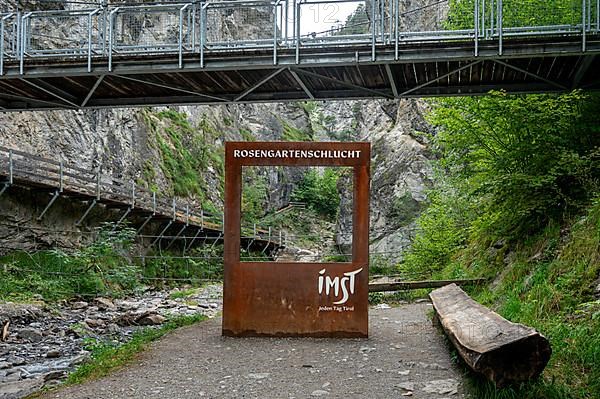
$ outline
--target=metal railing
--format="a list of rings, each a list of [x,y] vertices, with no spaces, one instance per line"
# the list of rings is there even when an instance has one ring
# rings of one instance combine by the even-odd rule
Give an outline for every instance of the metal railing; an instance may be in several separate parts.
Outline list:
[[[5,74],[6,63],[19,61],[21,74],[27,60],[37,58],[86,58],[90,72],[94,63],[105,65],[111,70],[113,58],[125,55],[178,54],[180,68],[186,55],[197,54],[203,67],[206,54],[244,50],[272,50],[274,65],[278,60],[278,52],[285,50],[296,51],[296,62],[300,62],[301,50],[319,47],[359,45],[370,46],[373,61],[377,59],[377,49],[381,46],[395,46],[397,56],[403,45],[413,42],[472,40],[476,56],[480,41],[496,41],[501,55],[503,40],[508,37],[570,35],[581,37],[582,51],[586,49],[586,37],[600,32],[600,0],[467,0],[448,4],[448,0],[426,0],[409,6],[401,0],[216,0],[177,3],[145,4],[133,6],[110,5],[91,9],[0,13],[0,74]],[[328,28],[311,32],[317,22],[332,25]]]
[[[139,235],[143,229],[153,218],[169,219],[171,221],[157,237],[166,237],[167,229],[177,224],[198,227],[202,230],[207,230],[218,233],[218,240],[223,238],[223,215],[206,211],[200,206],[178,200],[173,197],[156,193],[136,184],[135,180],[127,181],[113,176],[103,171],[101,166],[94,169],[89,169],[78,167],[61,160],[46,158],[21,151],[0,146],[0,197],[13,185],[22,185],[47,189],[52,195],[50,200],[37,219],[41,221],[60,195],[69,195],[83,198],[88,201],[88,206],[76,224],[81,225],[95,207],[101,203],[118,205],[125,210],[117,225],[121,224],[133,211],[141,211],[148,215],[137,231]],[[280,232],[267,228],[263,229],[255,225],[243,224],[242,229],[242,239],[264,242],[268,245],[283,246],[287,238]],[[183,228],[178,235],[184,234]],[[196,238],[200,237],[199,232]]]

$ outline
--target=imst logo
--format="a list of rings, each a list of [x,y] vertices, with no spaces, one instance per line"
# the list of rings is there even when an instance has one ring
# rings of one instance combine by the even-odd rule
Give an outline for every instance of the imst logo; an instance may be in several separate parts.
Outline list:
[[[354,294],[355,288],[355,275],[361,272],[363,268],[353,271],[344,273],[344,277],[340,278],[340,277],[331,278],[331,276],[325,276],[326,269],[319,270],[318,285],[318,291],[321,296],[325,290],[325,295],[329,295],[332,291],[335,298],[340,297],[340,291],[341,289],[342,299],[332,303],[335,305],[343,304],[347,302],[350,294]]]

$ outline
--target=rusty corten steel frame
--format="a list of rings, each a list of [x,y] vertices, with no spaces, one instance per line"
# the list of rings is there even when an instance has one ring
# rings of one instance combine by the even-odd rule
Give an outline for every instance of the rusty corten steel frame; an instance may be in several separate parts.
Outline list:
[[[368,337],[368,295],[370,143],[308,142],[226,142],[225,147],[225,213],[224,236],[224,296],[222,334],[228,336],[300,336],[323,337]],[[353,203],[353,232],[352,261],[335,263],[240,262],[240,255],[242,170],[243,166],[327,166],[352,167],[354,172]],[[243,157],[247,152],[255,150],[319,151],[353,151],[354,158]],[[343,292],[351,286],[350,277],[344,273],[354,272],[363,269],[354,275],[355,291],[349,295],[346,303],[334,304],[344,299]],[[340,282],[338,294],[333,290],[334,281]],[[319,294],[319,283],[323,292]],[[328,283],[331,291],[326,290]]]

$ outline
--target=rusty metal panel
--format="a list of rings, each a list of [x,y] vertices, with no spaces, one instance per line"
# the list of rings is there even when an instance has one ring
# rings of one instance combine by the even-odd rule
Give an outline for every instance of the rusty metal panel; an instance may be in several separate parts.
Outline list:
[[[222,334],[230,336],[301,336],[324,337],[368,337],[368,261],[370,158],[370,143],[260,142],[226,142],[225,175],[224,296]],[[352,262],[344,263],[294,263],[272,262],[240,262],[241,176],[242,166],[351,166],[354,173],[353,234]]]

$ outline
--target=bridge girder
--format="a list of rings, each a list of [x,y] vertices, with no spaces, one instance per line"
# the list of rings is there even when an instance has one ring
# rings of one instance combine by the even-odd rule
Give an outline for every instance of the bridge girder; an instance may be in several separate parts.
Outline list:
[[[324,100],[472,95],[484,94],[493,89],[516,93],[560,92],[577,88],[599,90],[600,52],[600,36],[588,36],[585,53],[576,37],[566,36],[504,40],[501,53],[496,43],[479,42],[476,56],[472,42],[463,41],[413,44],[396,52],[393,46],[380,46],[374,62],[368,46],[306,50],[298,60],[294,51],[279,51],[276,66],[270,51],[205,53],[202,61],[194,54],[185,54],[180,68],[178,54],[155,56],[127,56],[113,57],[111,71],[105,59],[94,59],[88,72],[87,60],[77,59],[26,60],[22,75],[18,63],[6,63],[4,76],[0,76],[0,112],[34,110],[103,108],[188,104],[219,104]]]

